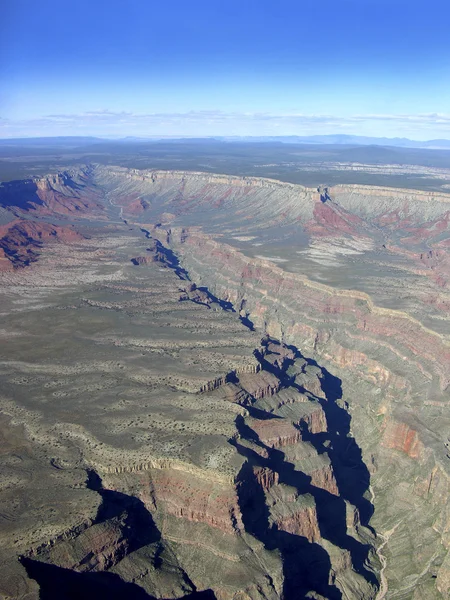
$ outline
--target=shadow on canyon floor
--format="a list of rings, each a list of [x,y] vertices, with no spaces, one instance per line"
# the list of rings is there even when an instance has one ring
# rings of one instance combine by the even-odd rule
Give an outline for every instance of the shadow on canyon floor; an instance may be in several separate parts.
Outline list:
[[[309,542],[307,538],[282,531],[270,526],[268,509],[263,489],[257,481],[252,469],[252,461],[248,459],[241,472],[241,483],[245,481],[245,485],[238,486],[238,497],[245,529],[256,538],[263,542],[266,548],[270,550],[278,549],[282,557],[284,581],[283,588],[283,600],[299,600],[307,598],[307,593],[313,590],[321,594],[330,600],[340,600],[343,596],[337,587],[329,583],[331,568],[331,563],[328,554],[320,545]],[[242,450],[237,443],[238,450]]]
[[[87,488],[97,492],[102,498],[102,503],[99,508],[95,521],[95,523],[100,523],[123,514],[126,527],[134,534],[130,540],[130,552],[135,550],[141,547],[161,540],[161,535],[155,524],[152,516],[143,503],[139,498],[127,495],[123,493],[103,488],[102,481],[99,475],[93,470],[88,470],[86,484]]]
[[[347,500],[356,507],[359,513],[361,524],[370,528],[369,523],[374,511],[373,505],[364,497],[370,485],[370,474],[362,458],[362,452],[356,441],[351,435],[351,417],[347,410],[339,405],[337,401],[342,399],[342,383],[340,379],[333,375],[325,368],[320,366],[313,359],[305,359],[307,363],[321,369],[322,375],[321,383],[325,398],[317,398],[321,405],[326,416],[328,427],[328,432],[324,434],[310,434],[303,428],[303,439],[311,442],[319,453],[327,452],[331,461],[341,496]],[[325,446],[324,441],[331,441],[330,445]]]
[[[246,423],[243,417],[238,417],[237,424],[241,438],[250,440],[264,450],[267,459],[236,440],[232,442],[247,461],[241,472],[241,479],[246,485],[239,485],[239,498],[245,529],[261,540],[268,549],[277,549],[282,553],[285,579],[283,594],[285,600],[303,598],[308,591],[313,590],[332,600],[343,598],[340,590],[332,583],[330,558],[325,550],[318,544],[309,542],[306,538],[282,531],[270,523],[264,492],[253,473],[253,466],[265,467],[278,474],[279,482],[294,488],[301,494],[309,494],[314,498],[321,537],[349,552],[354,570],[366,579],[369,584],[378,586],[376,575],[366,567],[371,546],[358,541],[347,533],[347,515],[346,500],[358,508],[362,525],[368,526],[374,507],[363,497],[370,484],[370,475],[362,459],[362,453],[355,440],[350,435],[350,414],[337,403],[342,397],[341,380],[313,361],[302,356],[296,348],[289,346],[295,352],[295,359],[303,360],[306,366],[313,366],[320,370],[319,376],[325,399],[309,394],[322,405],[327,421],[327,433],[311,434],[306,427],[301,427],[302,439],[311,443],[319,453],[327,452],[333,469],[340,493],[339,497],[311,484],[311,477],[296,469],[293,464],[286,462],[283,452],[265,445]],[[305,394],[305,389],[295,383],[294,378],[286,374],[286,366],[282,369],[271,364],[260,355],[262,368],[273,373],[282,381],[284,387],[292,386]],[[264,420],[277,417],[266,412],[264,416],[256,413],[265,412],[254,408],[251,416]]]
[[[152,240],[154,247],[147,250],[156,252],[158,259],[168,267],[172,269],[179,278],[183,280],[190,280],[188,273],[181,265],[179,260],[175,253],[169,248],[165,246],[158,240],[152,237],[149,231],[141,227],[141,230],[147,239]]]
[[[44,563],[24,557],[21,562],[25,567],[29,576],[39,584],[40,590],[39,600],[156,600],[156,598],[148,594],[137,584],[125,582],[117,574],[106,572],[90,572],[80,573],[53,565]],[[210,589],[203,592],[194,592],[182,597],[183,600],[215,600],[215,595]]]
[[[21,561],[30,577],[40,585],[40,600],[119,600],[157,600],[137,584],[124,581],[120,576],[107,570],[94,572],[90,571],[80,572],[44,562],[28,557],[22,557]],[[138,498],[103,488],[101,479],[95,471],[89,470],[86,484],[88,488],[100,494],[102,498],[102,503],[98,511],[94,525],[116,518],[122,519],[123,534],[128,542],[125,555],[151,544],[162,544],[161,535],[153,520],[152,515]],[[194,591],[182,597],[185,600],[215,600],[215,595],[210,589],[202,592],[195,591],[195,587],[184,572],[183,577]],[[160,566],[159,552],[156,552],[153,567],[157,570]]]
[[[326,417],[327,425],[327,431],[323,433],[310,434],[306,426],[301,428],[303,440],[311,442],[320,454],[326,452],[330,459],[337,482],[341,497],[347,500],[357,508],[360,518],[361,524],[370,528],[369,523],[374,511],[373,506],[364,496],[370,485],[370,474],[362,458],[362,452],[351,433],[351,417],[348,411],[338,402],[343,398],[342,381],[312,359],[303,356],[295,346],[286,346],[295,354],[295,360],[299,359],[305,362],[305,367],[315,367],[320,373],[319,377],[322,390],[325,398],[317,396],[299,385],[283,371],[261,358],[261,363],[264,369],[273,373],[279,377],[285,386],[292,386],[302,393],[307,393],[320,403]]]
[[[21,562],[25,567],[29,576],[39,584],[40,590],[40,600],[78,600],[82,598],[86,600],[153,600],[152,596],[148,595],[142,588],[135,584],[124,582],[117,574],[105,572],[92,572],[80,573],[67,569],[28,558],[23,558]]]

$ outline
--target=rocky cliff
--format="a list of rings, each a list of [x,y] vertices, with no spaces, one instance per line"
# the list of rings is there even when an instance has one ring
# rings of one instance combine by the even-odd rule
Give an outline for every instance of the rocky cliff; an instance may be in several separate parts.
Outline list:
[[[218,598],[445,598],[450,588],[448,561],[448,394],[450,354],[448,312],[448,221],[450,197],[406,190],[352,186],[312,189],[268,180],[179,172],[146,172],[94,166],[36,183],[68,206],[84,204],[82,215],[97,214],[95,228],[66,215],[65,228],[74,222],[79,233],[69,243],[44,246],[32,267],[3,273],[9,353],[5,361],[3,408],[10,422],[6,455],[8,538],[3,541],[7,595],[19,597],[34,593],[32,580],[51,598],[56,585],[108,595],[115,589],[123,597],[177,598],[191,594],[213,594]],[[58,502],[42,509],[46,494],[28,474],[33,468],[47,489],[64,490]],[[30,335],[41,340],[37,367],[25,347]],[[40,209],[35,201],[20,209],[27,220]],[[10,188],[6,199],[17,206]],[[34,498],[15,505],[15,498]]]
[[[341,186],[317,191],[268,181],[247,185],[248,181],[191,174],[165,173],[163,190],[159,174],[153,174],[152,184],[145,188],[131,174],[126,184],[152,200],[155,220],[145,216],[152,234],[172,248],[196,281],[207,285],[261,330],[300,348],[339,377],[352,415],[352,431],[362,447],[364,460],[371,473],[370,494],[374,494],[375,514],[371,521],[390,556],[383,574],[388,579],[391,597],[439,597],[446,594],[446,560],[447,544],[445,518],[448,478],[447,450],[449,361],[448,314],[448,252],[439,250],[448,246],[448,221],[450,198],[446,195],[360,186]],[[418,554],[414,550],[418,522],[421,529],[420,548],[426,539],[427,549]],[[309,235],[305,241],[292,232],[292,223]],[[423,488],[437,473],[439,486]],[[162,210],[174,216],[169,221],[156,217]],[[423,263],[437,252],[439,264]],[[212,179],[217,187],[215,195],[210,187]],[[206,219],[199,210],[211,210]]]

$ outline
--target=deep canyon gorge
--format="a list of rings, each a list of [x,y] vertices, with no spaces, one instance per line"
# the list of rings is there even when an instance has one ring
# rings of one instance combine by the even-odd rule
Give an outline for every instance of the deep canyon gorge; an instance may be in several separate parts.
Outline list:
[[[308,599],[441,599],[450,597],[450,397],[450,193],[358,185],[306,187],[269,179],[183,171],[150,171],[89,164],[31,179],[0,184],[0,254],[2,355],[0,361],[1,511],[0,596],[13,599],[97,598]]]

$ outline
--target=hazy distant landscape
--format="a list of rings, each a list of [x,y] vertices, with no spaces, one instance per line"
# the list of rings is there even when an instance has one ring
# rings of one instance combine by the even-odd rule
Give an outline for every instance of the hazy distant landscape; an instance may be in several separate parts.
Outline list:
[[[264,140],[253,141],[243,140],[226,141],[219,139],[124,140],[104,140],[96,138],[55,138],[0,140],[0,180],[6,181],[44,174],[50,171],[59,171],[76,164],[85,163],[108,164],[140,169],[173,169],[211,172],[247,176],[260,176],[308,186],[333,185],[340,183],[406,187],[428,190],[445,190],[450,183],[450,150],[436,150],[374,145],[300,143]]]

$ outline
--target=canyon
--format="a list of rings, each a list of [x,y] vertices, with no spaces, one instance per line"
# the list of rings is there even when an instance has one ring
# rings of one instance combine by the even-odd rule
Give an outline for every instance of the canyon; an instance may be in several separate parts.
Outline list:
[[[226,600],[293,599],[440,599],[450,597],[450,421],[448,412],[450,373],[450,193],[359,185],[306,187],[270,179],[184,171],[158,171],[89,164],[45,176],[0,184],[0,254],[2,351],[0,361],[1,510],[0,515],[0,595],[5,598],[198,598]]]

